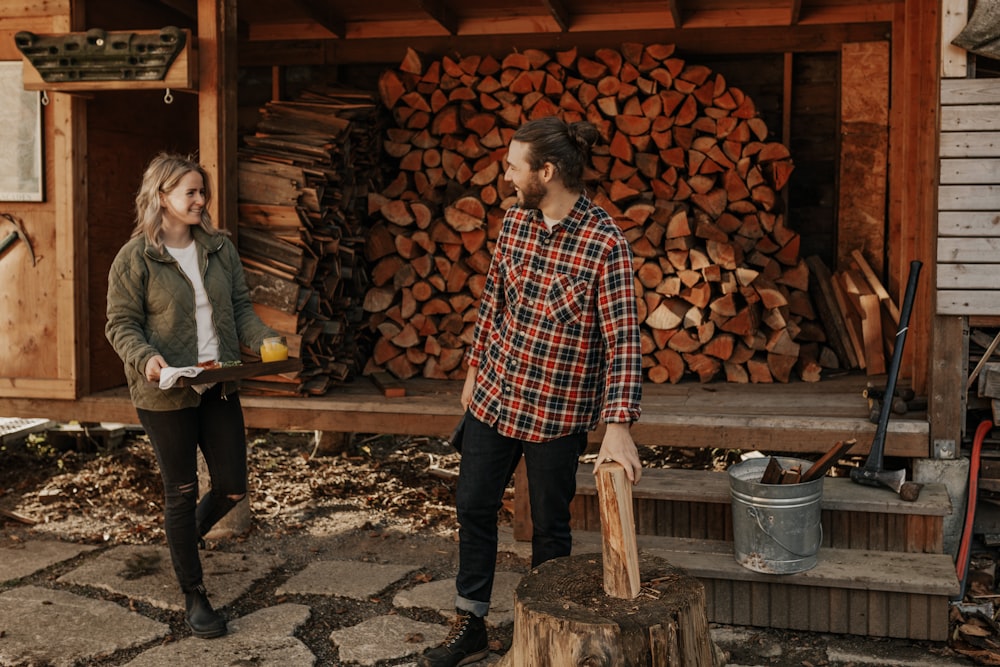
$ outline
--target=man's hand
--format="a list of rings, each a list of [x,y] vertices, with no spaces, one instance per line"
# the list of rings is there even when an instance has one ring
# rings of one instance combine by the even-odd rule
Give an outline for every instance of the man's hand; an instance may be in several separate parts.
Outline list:
[[[149,359],[145,367],[145,375],[147,379],[152,382],[157,382],[160,378],[160,370],[169,366],[161,355],[155,355]]]
[[[599,467],[603,462],[616,461],[622,465],[629,480],[634,484],[638,483],[642,474],[642,465],[634,442],[630,432],[630,425],[621,423],[609,423],[606,428],[606,432],[594,467],[595,476]]]
[[[467,410],[471,402],[475,386],[476,377],[478,368],[477,366],[469,366],[466,379],[463,388],[460,399],[463,410]]]

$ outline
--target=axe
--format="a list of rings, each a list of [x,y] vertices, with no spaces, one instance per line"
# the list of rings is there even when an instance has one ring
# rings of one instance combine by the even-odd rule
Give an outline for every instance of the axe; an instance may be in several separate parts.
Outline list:
[[[883,469],[883,458],[887,425],[892,406],[892,400],[882,401],[877,428],[868,457],[863,467],[851,469],[851,479],[855,482],[871,486],[885,486],[896,492],[905,500],[911,501],[916,500],[921,485],[905,481],[905,470],[887,471]],[[912,260],[892,356],[887,374],[886,396],[893,397],[909,321],[922,262],[918,260]]]
[[[0,241],[0,256],[19,238],[26,244],[31,257],[32,265],[35,266],[36,261],[32,246],[28,237],[24,230],[20,220],[16,217],[7,213],[0,213],[0,215],[14,224],[15,230],[10,232],[7,236]]]

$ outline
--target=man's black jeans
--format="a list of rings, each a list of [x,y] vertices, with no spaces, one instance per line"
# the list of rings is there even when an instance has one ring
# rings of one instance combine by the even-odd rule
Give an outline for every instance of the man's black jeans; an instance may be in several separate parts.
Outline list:
[[[167,411],[136,410],[155,452],[164,486],[164,527],[176,575],[182,590],[187,593],[201,584],[203,575],[198,549],[198,541],[239,502],[230,496],[244,497],[247,487],[246,445],[244,420],[238,393],[221,396],[221,385],[215,385],[205,392],[198,407]],[[199,446],[206,461],[211,480],[211,490],[198,501],[197,452]]]
[[[467,415],[456,498],[457,515],[460,526],[460,560],[456,586],[456,607],[484,617],[489,609],[494,578],[498,544],[497,520],[504,493],[514,468],[523,453],[527,472],[533,529],[532,542],[532,567],[554,558],[569,555],[572,547],[569,505],[576,492],[576,475],[580,456],[586,448],[587,433],[579,433],[542,443],[532,443],[501,436],[494,428]]]

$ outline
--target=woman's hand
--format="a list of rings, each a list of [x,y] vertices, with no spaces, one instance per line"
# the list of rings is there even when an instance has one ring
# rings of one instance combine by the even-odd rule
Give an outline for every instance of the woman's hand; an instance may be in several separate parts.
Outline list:
[[[634,442],[629,429],[631,425],[622,423],[607,423],[606,431],[594,468],[595,476],[601,463],[612,461],[618,462],[623,466],[627,478],[634,484],[638,483],[642,474],[642,465]]]
[[[169,366],[161,355],[155,355],[148,360],[145,369],[145,375],[147,379],[152,382],[158,382],[160,378],[160,370]]]

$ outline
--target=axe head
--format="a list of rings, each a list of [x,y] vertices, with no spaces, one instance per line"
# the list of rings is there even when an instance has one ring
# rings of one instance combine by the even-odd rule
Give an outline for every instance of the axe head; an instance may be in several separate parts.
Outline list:
[[[905,470],[900,469],[895,471],[874,470],[864,467],[859,468],[852,468],[850,474],[852,481],[871,486],[883,486],[891,489],[898,494],[900,491],[905,481]]]
[[[0,216],[7,219],[15,226],[15,230],[9,233],[0,243],[0,252],[6,250],[14,241],[20,239],[27,247],[34,267],[36,264],[36,260],[30,240],[24,230],[20,220],[17,217],[3,212]]]

